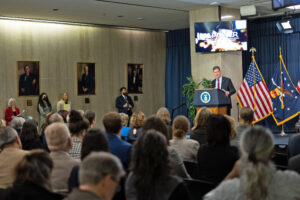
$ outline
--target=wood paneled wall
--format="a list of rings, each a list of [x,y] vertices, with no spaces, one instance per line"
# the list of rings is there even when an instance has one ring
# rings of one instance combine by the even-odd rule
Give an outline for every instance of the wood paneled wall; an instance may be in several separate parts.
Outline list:
[[[3,111],[0,117],[4,117],[4,111],[7,106],[7,102],[10,97],[15,97],[17,105],[21,110],[26,110],[25,115],[30,115],[37,119],[39,115],[36,108],[38,97],[18,97],[17,61],[40,61],[40,92],[44,92],[48,93],[52,105],[56,108],[56,104],[63,92],[67,90],[73,109],[91,109],[96,112],[97,126],[102,128],[102,118],[105,113],[111,111],[116,111],[115,104],[115,99],[119,94],[119,88],[126,85],[127,81],[126,74],[126,67],[127,63],[141,63],[145,65],[144,74],[144,94],[138,94],[138,101],[135,101],[135,107],[134,111],[143,111],[147,116],[156,112],[159,107],[164,106],[165,76],[165,59],[166,55],[165,40],[165,33],[161,32],[157,32],[82,26],[67,25],[44,23],[10,21],[0,20],[0,85],[1,89],[0,96],[0,107]],[[77,62],[96,62],[96,95],[86,96],[77,96],[77,90],[76,67]],[[85,105],[84,98],[90,97],[90,103]],[[27,106],[27,100],[32,100],[33,106]]]

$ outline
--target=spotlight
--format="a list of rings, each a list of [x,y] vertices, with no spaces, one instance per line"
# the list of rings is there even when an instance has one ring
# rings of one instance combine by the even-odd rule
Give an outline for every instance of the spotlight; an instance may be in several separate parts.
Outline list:
[[[292,19],[285,19],[278,21],[276,24],[277,27],[279,31],[286,34],[291,33],[293,33],[294,29],[292,25]]]

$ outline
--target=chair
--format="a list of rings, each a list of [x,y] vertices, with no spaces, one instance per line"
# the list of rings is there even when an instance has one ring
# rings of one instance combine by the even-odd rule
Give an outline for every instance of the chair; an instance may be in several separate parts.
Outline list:
[[[287,169],[288,161],[288,145],[282,144],[278,144],[274,146],[274,152],[275,152],[273,157],[272,160],[275,164],[277,169],[279,169],[283,170]]]
[[[201,180],[193,179],[185,179],[184,181],[191,195],[192,200],[201,200],[204,195],[216,187],[216,185],[210,182]]]
[[[187,171],[192,178],[196,178],[197,168],[197,164],[195,163],[184,161],[184,164]]]

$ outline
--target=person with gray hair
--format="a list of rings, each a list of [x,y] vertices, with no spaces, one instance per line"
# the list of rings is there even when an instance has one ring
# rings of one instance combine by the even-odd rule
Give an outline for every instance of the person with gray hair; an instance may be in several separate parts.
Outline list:
[[[232,170],[218,187],[207,194],[204,199],[207,200],[238,200],[242,199],[253,200],[262,200],[266,199],[279,200],[289,200],[300,199],[300,176],[295,172],[287,170],[283,171],[277,170],[270,160],[271,159],[274,145],[273,136],[269,130],[261,126],[255,126],[245,130],[240,141],[240,149],[242,153],[241,159],[237,162]]]
[[[2,127],[4,128],[0,128],[0,152],[1,150],[0,157],[0,188],[6,188],[12,186],[12,184],[14,180],[16,175],[14,170],[17,165],[23,158],[28,152],[22,150],[22,146],[21,141],[17,133],[13,128],[9,127]]]
[[[53,191],[58,193],[65,194],[68,192],[68,179],[71,171],[73,167],[80,164],[80,162],[74,159],[70,158],[68,153],[72,146],[72,142],[69,130],[65,124],[60,122],[56,122],[46,127],[45,134],[48,147],[51,151],[50,156],[53,160],[54,166],[51,176],[51,180],[52,186]]]
[[[122,164],[119,159],[115,156],[109,153],[105,152],[94,152],[87,156],[83,161],[80,167],[79,174],[79,182],[80,184],[79,189],[73,189],[72,192],[63,200],[83,200],[81,199],[90,200],[111,200],[113,197],[117,186],[121,178],[125,173],[123,169]]]
[[[84,113],[84,117],[89,121],[89,126],[90,128],[94,128],[94,127],[96,123],[96,119],[95,112],[90,110],[88,110]]]
[[[10,122],[14,117],[19,115],[20,113],[19,108],[16,107],[16,102],[14,98],[10,98],[8,102],[8,106],[5,110],[5,117],[7,127],[10,123]]]
[[[9,126],[13,128],[17,131],[18,135],[20,135],[22,131],[23,124],[25,121],[26,120],[22,117],[14,117],[11,121]]]

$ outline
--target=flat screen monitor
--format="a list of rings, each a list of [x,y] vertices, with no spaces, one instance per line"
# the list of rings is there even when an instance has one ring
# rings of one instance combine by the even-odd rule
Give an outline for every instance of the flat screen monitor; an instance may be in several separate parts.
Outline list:
[[[272,0],[272,6],[274,10],[281,9],[279,8],[284,8],[290,6],[292,6],[300,4],[300,0]]]
[[[234,21],[228,21],[210,22],[194,23],[195,29],[195,40],[196,52],[217,52],[232,51],[236,51],[247,50],[247,20],[238,20]]]

